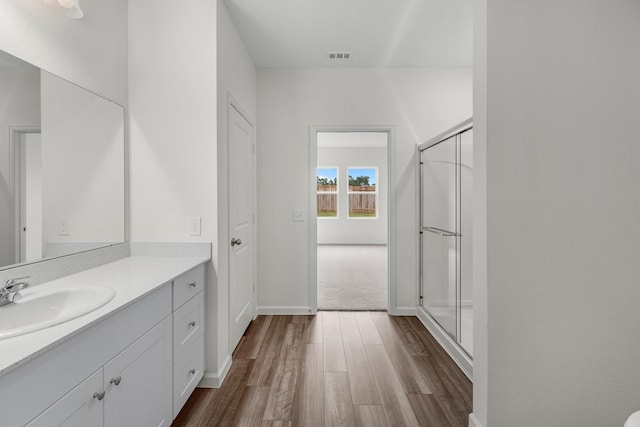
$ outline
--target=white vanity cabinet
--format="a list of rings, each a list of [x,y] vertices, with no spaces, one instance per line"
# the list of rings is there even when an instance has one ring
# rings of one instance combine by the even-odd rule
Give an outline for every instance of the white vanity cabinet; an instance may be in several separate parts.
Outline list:
[[[172,349],[171,326],[171,318],[168,317],[136,341],[64,396],[27,425],[29,427],[49,427],[54,426],[67,427],[114,426],[169,426],[172,420],[171,401],[171,353]]]
[[[204,375],[204,297],[205,275],[204,265],[199,263],[174,279],[161,275],[156,277],[171,281],[163,283],[159,280],[144,294],[118,307],[90,325],[67,335],[60,342],[20,363],[17,367],[0,375],[0,426],[56,427],[120,427],[169,426]],[[136,272],[155,263],[145,258],[120,262]],[[138,279],[134,273],[131,283],[124,282],[119,290],[123,298]],[[41,331],[22,338],[28,340],[35,340]],[[17,336],[13,342],[18,345],[21,338]]]
[[[204,284],[205,276],[204,265],[200,265],[174,280],[173,287],[173,418],[176,417],[203,376],[204,366],[204,323],[205,319],[204,308]]]

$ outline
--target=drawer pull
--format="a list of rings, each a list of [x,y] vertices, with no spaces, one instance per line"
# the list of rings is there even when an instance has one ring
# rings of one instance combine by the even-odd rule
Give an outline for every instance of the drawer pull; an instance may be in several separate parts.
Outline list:
[[[96,392],[93,394],[93,398],[98,400],[100,401],[104,399],[105,395],[105,391],[103,390],[104,391]]]
[[[118,386],[120,384],[121,380],[121,376],[117,376],[119,377],[112,378],[110,381],[110,383],[116,385],[114,386]]]
[[[191,369],[189,372],[189,374],[194,375],[196,373],[196,369]]]
[[[190,321],[192,322],[189,322],[188,326],[191,327],[195,327],[196,323],[195,321]]]
[[[195,288],[197,285],[197,283],[195,282],[190,282],[188,286],[192,288]]]

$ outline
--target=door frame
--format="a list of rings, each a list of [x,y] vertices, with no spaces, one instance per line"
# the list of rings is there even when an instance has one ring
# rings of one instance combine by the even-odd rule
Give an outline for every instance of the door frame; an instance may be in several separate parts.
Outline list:
[[[317,134],[323,132],[374,132],[387,133],[387,166],[388,170],[387,183],[388,192],[387,201],[387,230],[388,235],[387,246],[388,260],[387,278],[388,288],[387,309],[390,315],[398,314],[396,292],[397,287],[395,279],[397,267],[396,240],[397,232],[396,227],[397,209],[395,167],[395,128],[391,125],[311,125],[310,132],[309,219],[309,239],[310,245],[309,249],[310,257],[309,261],[310,271],[309,290],[310,294],[309,303],[311,313],[317,313],[317,220],[315,214],[317,207],[316,193],[317,189],[316,177],[317,159]]]
[[[9,126],[9,185],[11,193],[11,197],[14,208],[14,257],[15,263],[20,263],[21,249],[21,232],[20,227],[21,205],[21,192],[19,187],[21,180],[19,175],[21,172],[21,152],[20,147],[22,135],[30,133],[41,133],[41,127],[35,125],[31,126]]]
[[[253,127],[253,139],[252,143],[253,149],[252,163],[251,167],[252,171],[252,208],[253,212],[252,231],[253,246],[252,251],[252,264],[253,300],[252,319],[254,320],[257,315],[257,223],[256,218],[257,196],[257,169],[256,136],[257,134],[255,122],[246,112],[238,101],[227,91],[227,110],[226,137],[224,141],[226,152],[226,170],[224,174],[226,181],[224,185],[226,193],[224,196],[226,207],[225,211],[226,217],[224,235],[220,235],[220,241],[224,248],[222,252],[226,258],[224,264],[226,268],[227,318],[228,325],[227,329],[227,344],[230,354],[235,350],[231,347],[232,341],[232,332],[231,287],[231,251],[229,243],[231,236],[230,185],[230,175],[231,171],[230,164],[230,109],[234,109]]]

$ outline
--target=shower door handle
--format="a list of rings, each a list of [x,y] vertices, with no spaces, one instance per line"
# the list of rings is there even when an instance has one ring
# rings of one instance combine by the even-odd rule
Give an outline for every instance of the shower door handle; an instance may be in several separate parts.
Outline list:
[[[457,233],[441,229],[434,227],[424,227],[419,228],[423,231],[427,231],[445,237],[461,237],[462,235],[461,233]]]

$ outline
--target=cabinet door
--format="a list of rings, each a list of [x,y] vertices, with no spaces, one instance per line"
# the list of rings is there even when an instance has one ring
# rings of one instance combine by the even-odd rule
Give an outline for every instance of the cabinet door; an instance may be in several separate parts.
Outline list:
[[[104,411],[105,427],[121,427],[170,426],[172,419],[172,324],[170,315],[159,324],[128,347],[104,366],[104,377],[106,393]]]
[[[27,427],[98,427],[103,425],[103,404],[104,400],[103,375],[103,370],[99,369],[87,379],[81,383],[43,412],[28,424]]]

